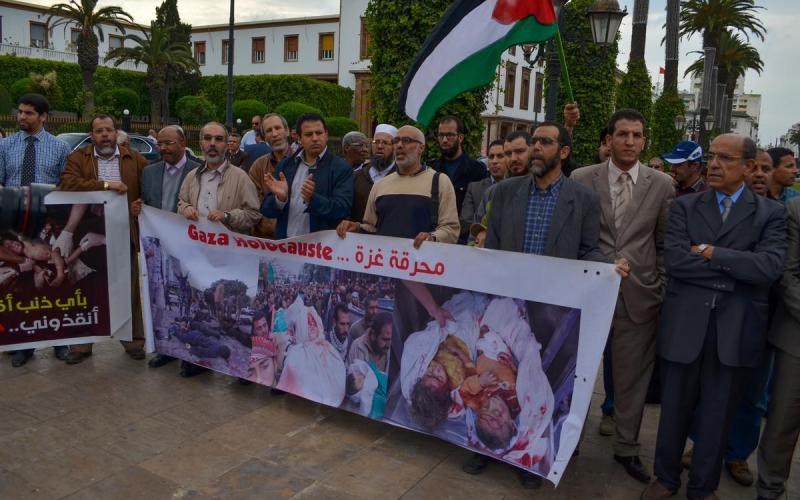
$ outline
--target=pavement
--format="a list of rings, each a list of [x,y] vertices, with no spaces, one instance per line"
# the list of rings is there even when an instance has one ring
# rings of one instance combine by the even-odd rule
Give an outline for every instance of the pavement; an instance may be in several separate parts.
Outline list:
[[[177,361],[155,370],[127,357],[118,343],[109,341],[95,345],[94,356],[73,367],[54,359],[51,349],[37,351],[35,358],[22,368],[12,369],[10,356],[0,356],[0,499],[279,499],[447,499],[476,498],[499,499],[637,499],[645,486],[630,478],[612,459],[612,439],[598,435],[602,389],[598,384],[580,450],[557,490],[547,482],[539,491],[522,490],[512,467],[494,464],[480,476],[467,476],[460,469],[470,452],[442,441],[288,395],[274,397],[267,388],[258,385],[240,386],[233,377],[210,373],[188,379],[179,378]],[[648,406],[642,430],[643,462],[652,470],[659,407]],[[755,499],[755,489],[737,486],[724,471],[718,496],[725,500]],[[796,454],[788,498],[800,498],[800,465]],[[750,469],[756,471],[755,459],[751,456]]]

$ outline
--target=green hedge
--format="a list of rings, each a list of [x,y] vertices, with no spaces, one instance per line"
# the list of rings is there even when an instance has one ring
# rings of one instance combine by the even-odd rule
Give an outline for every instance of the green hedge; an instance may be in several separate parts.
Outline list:
[[[627,71],[616,91],[616,109],[633,109],[639,111],[645,118],[649,128],[651,124],[651,111],[653,102],[652,97],[652,83],[645,64],[643,61],[633,60],[628,62]]]
[[[350,132],[359,130],[358,123],[347,117],[326,117],[326,123],[328,127],[329,137],[342,137]]]
[[[128,109],[132,115],[137,116],[142,114],[141,103],[140,96],[134,91],[124,87],[105,91],[99,95],[96,104],[98,111],[104,113],[120,118],[124,109]]]
[[[0,86],[0,114],[5,114],[9,113],[14,106],[16,101],[13,101],[9,92],[5,86]]]
[[[346,87],[300,75],[248,75],[234,77],[234,88],[237,97],[257,100],[266,105],[269,112],[286,101],[297,101],[320,110],[324,116],[351,116],[353,91]],[[82,108],[81,96],[83,85],[79,66],[75,64],[20,57],[4,54],[0,59],[0,86],[9,89],[17,80],[30,77],[31,72],[42,74],[52,71],[57,71],[59,85],[65,94],[64,107],[61,111],[80,112]],[[95,77],[97,95],[116,88],[129,88],[140,96],[140,109],[146,113],[150,105],[145,73],[98,66]],[[180,82],[172,93],[171,100],[177,111],[177,100],[186,95],[202,95],[214,106],[216,119],[224,119],[226,96],[226,76],[201,76],[199,83],[194,81]]]
[[[64,94],[64,102],[62,111],[80,112],[82,108],[81,94],[83,89],[83,83],[79,66],[74,63],[67,63],[20,57],[12,55],[2,55],[0,59],[0,86],[9,88],[18,80],[30,77],[31,73],[43,74],[56,70],[58,83]],[[149,95],[145,80],[145,73],[125,70],[113,69],[99,66],[95,75],[96,89],[97,96],[107,91],[122,87],[131,89],[140,96],[140,105],[142,109],[149,109]]]
[[[214,120],[216,111],[213,105],[203,96],[192,96],[188,95],[178,99],[175,103],[176,115],[183,123],[199,125],[207,123]]]
[[[280,104],[290,101],[297,101],[321,110],[324,116],[347,116],[351,114],[353,90],[335,84],[297,75],[249,75],[234,77],[234,96],[257,100],[266,105],[268,111],[274,111]],[[205,76],[201,80],[201,94],[216,106],[218,116],[224,117],[226,97],[226,76]]]
[[[234,124],[237,124],[237,119],[241,119],[243,128],[249,130],[250,121],[255,115],[262,116],[267,113],[267,106],[255,99],[246,99],[244,100],[238,100],[233,102],[232,107]]]
[[[651,134],[649,152],[649,157],[659,156],[672,150],[677,143],[681,141],[683,134],[683,130],[675,128],[675,118],[678,116],[684,116],[685,110],[683,101],[674,90],[670,90],[663,93],[654,103],[652,113],[653,118],[651,126]]]

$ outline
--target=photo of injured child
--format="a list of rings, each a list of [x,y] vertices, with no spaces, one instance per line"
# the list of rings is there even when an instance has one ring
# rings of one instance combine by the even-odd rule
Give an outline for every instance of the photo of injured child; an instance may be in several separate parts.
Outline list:
[[[142,249],[148,273],[148,291],[155,347],[158,353],[175,357],[199,366],[242,378],[247,377],[250,371],[250,361],[253,344],[252,337],[258,326],[252,306],[253,300],[248,292],[256,290],[255,268],[257,259],[249,270],[240,262],[227,262],[221,255],[220,262],[211,263],[218,274],[232,278],[211,281],[205,276],[188,273],[184,268],[198,269],[203,266],[188,266],[175,256],[167,254],[157,238],[143,238]]]
[[[390,279],[278,259],[261,261],[258,291],[254,304],[255,314],[249,373],[248,379],[324,404],[341,407],[371,418],[381,418],[385,407],[388,384],[389,353],[394,329],[392,314],[394,284]]]
[[[399,374],[392,376],[385,418],[394,423],[431,434],[472,449],[485,455],[508,462],[544,476],[549,472],[558,449],[558,433],[568,414],[575,368],[575,356],[563,355],[567,343],[577,346],[579,315],[578,310],[477,293],[445,289],[421,290],[417,284],[408,290],[423,303],[450,295],[440,306],[425,305],[426,310],[442,309],[441,314],[430,314],[430,321],[423,327],[406,335],[403,341]],[[538,312],[542,317],[537,322],[534,317]],[[443,324],[435,317],[444,318]]]

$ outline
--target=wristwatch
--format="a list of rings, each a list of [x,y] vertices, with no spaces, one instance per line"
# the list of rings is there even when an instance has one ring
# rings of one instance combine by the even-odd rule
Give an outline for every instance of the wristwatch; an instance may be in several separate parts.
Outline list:
[[[104,181],[103,184],[103,188],[104,190],[108,190],[109,189],[109,185],[108,181]]]
[[[707,249],[709,245],[707,244],[699,244],[697,248],[696,254],[700,255],[701,254]]]

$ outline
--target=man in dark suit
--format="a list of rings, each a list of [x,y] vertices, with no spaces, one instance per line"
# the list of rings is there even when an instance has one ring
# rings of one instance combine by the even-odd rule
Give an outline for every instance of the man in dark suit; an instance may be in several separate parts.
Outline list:
[[[780,277],[787,248],[785,209],[779,204],[753,194],[745,185],[745,172],[755,161],[757,147],[751,139],[734,133],[716,137],[710,146],[707,183],[711,190],[678,198],[672,205],[665,243],[665,263],[669,281],[661,316],[658,343],[661,370],[662,404],[655,458],[656,480],[641,494],[644,499],[668,498],[680,488],[681,458],[689,428],[693,428],[696,435],[687,491],[689,499],[716,499],[726,438],[743,387],[755,367],[759,366],[767,347],[768,302],[770,286]]]
[[[566,127],[554,122],[544,122],[535,129],[531,142],[530,175],[508,178],[495,187],[487,230],[485,248],[518,252],[562,258],[606,262],[612,261],[597,247],[600,229],[600,198],[588,188],[562,175],[562,164],[570,157],[571,139]],[[476,453],[463,467],[464,471],[471,474],[480,473],[488,463],[488,458]],[[536,476],[526,474],[522,483],[528,487],[537,486],[540,481]],[[623,276],[627,276],[629,269],[626,262],[619,260],[617,270]]]
[[[611,343],[613,368],[615,436],[614,457],[634,479],[648,484],[651,476],[641,461],[639,437],[645,402],[655,361],[656,326],[665,283],[663,267],[663,239],[666,227],[669,204],[675,194],[672,177],[643,165],[638,161],[646,142],[644,117],[636,110],[619,110],[611,117],[606,138],[610,151],[609,161],[575,170],[570,178],[593,190],[600,197],[601,213],[599,248],[611,260],[624,259],[631,265],[630,277],[622,282],[612,324]]]
[[[437,138],[442,153],[442,157],[429,162],[428,166],[439,172],[446,174],[450,179],[454,187],[456,195],[456,207],[460,215],[467,191],[467,187],[470,183],[482,180],[488,175],[487,168],[480,162],[469,157],[463,148],[466,130],[461,119],[455,116],[446,116],[440,120],[438,125]],[[469,232],[469,225],[461,227],[459,243],[466,243]]]
[[[778,287],[781,298],[768,335],[768,340],[774,350],[773,384],[767,420],[758,450],[758,474],[757,491],[759,500],[781,498],[785,493],[785,484],[789,477],[793,457],[800,432],[800,413],[797,408],[800,403],[800,340],[797,335],[800,330],[800,198],[795,197],[786,204],[788,215],[788,249],[785,269]]]
[[[141,198],[133,203],[132,210],[136,216],[140,213],[142,204],[175,213],[177,209],[178,196],[181,185],[188,172],[201,165],[194,160],[189,158],[186,152],[186,139],[182,128],[176,125],[170,125],[163,128],[158,132],[157,139],[161,159],[143,168],[140,193]],[[176,359],[168,355],[158,354],[149,360],[148,365],[153,368],[160,367]]]

